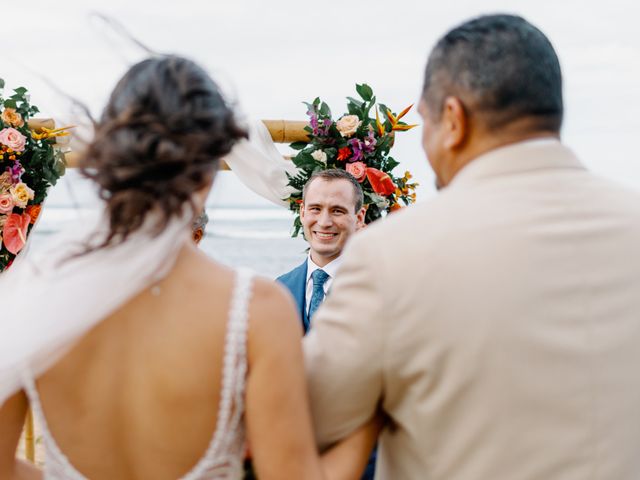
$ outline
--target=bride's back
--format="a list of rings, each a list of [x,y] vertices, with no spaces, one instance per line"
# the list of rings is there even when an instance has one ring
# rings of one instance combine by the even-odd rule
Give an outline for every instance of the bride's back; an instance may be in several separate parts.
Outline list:
[[[81,171],[95,183],[104,202],[104,219],[96,226],[86,225],[84,237],[63,238],[41,262],[30,262],[10,279],[17,288],[14,305],[30,302],[33,307],[5,328],[15,339],[15,348],[2,350],[0,364],[0,478],[20,478],[30,468],[13,458],[29,398],[45,439],[45,479],[185,479],[241,478],[246,428],[258,474],[262,480],[286,478],[321,479],[322,473],[314,443],[304,375],[300,325],[291,297],[271,281],[254,279],[244,271],[234,272],[207,259],[189,239],[188,225],[203,207],[219,161],[246,132],[237,123],[214,82],[194,63],[179,57],[153,57],[132,67],[115,88],[81,164]]]
[[[206,450],[215,429],[221,391],[225,338],[234,278],[232,271],[210,262],[192,248],[185,248],[179,256],[173,270],[160,284],[142,292],[83,337],[78,344],[36,383],[51,435],[75,468],[90,478],[178,478],[194,466]]]
[[[131,256],[142,253],[152,240],[185,224],[183,236],[176,235],[174,245],[155,255],[170,271],[155,285],[143,280],[143,290],[123,303],[117,304],[52,367],[40,376],[29,392],[37,409],[39,396],[43,414],[41,419],[51,434],[46,446],[52,457],[60,452],[58,461],[70,476],[74,469],[91,478],[176,478],[188,472],[205,452],[214,431],[220,400],[226,333],[236,274],[209,260],[187,241],[189,220],[202,210],[221,156],[227,154],[238,139],[246,136],[216,85],[200,67],[183,57],[153,57],[132,67],[114,89],[91,142],[81,160],[81,173],[93,180],[104,203],[108,229],[87,242],[84,251],[67,261],[84,258],[86,268],[92,268],[91,256],[123,244],[134,247]],[[106,287],[127,292],[126,276],[121,284]],[[101,292],[83,292],[99,302]]]

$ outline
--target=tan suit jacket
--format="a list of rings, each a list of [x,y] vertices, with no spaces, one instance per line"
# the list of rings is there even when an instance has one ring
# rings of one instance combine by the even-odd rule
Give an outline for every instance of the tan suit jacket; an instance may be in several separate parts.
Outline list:
[[[318,442],[323,448],[348,434],[372,416],[379,402],[393,424],[381,434],[376,479],[475,480],[640,480],[640,194],[589,173],[569,150],[553,139],[520,143],[498,149],[474,160],[435,199],[410,208],[364,230],[350,242],[330,296],[317,313],[312,331],[304,340],[305,358]]]

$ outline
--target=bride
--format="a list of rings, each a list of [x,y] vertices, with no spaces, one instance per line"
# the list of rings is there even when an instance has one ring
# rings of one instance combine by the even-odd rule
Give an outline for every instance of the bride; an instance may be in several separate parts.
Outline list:
[[[173,56],[151,58],[132,67],[115,88],[82,163],[82,172],[96,183],[105,206],[103,218],[52,244],[45,254],[26,258],[0,278],[3,312],[0,324],[0,478],[90,479],[241,479],[246,442],[250,443],[255,469],[260,479],[359,478],[375,438],[375,424],[365,427],[321,457],[316,453],[304,379],[300,326],[291,299],[273,282],[225,267],[202,254],[191,241],[189,228],[195,215],[202,210],[220,157],[228,153],[236,142],[246,136],[214,82],[194,62]],[[29,403],[42,430],[46,460],[43,473],[13,458]]]

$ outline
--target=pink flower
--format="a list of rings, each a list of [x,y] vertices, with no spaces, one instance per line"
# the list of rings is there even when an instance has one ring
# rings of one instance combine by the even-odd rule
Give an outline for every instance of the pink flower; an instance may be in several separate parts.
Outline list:
[[[366,176],[366,172],[367,168],[365,162],[355,162],[353,163],[348,163],[346,166],[346,171],[352,175],[359,183],[363,182]]]
[[[26,242],[27,233],[30,222],[30,216],[27,214],[19,215],[14,213],[8,216],[3,229],[3,241],[6,249],[12,254],[17,255],[24,246]]]
[[[13,197],[10,193],[0,194],[0,214],[7,214],[12,212],[14,205]]]
[[[13,128],[9,127],[4,129],[0,131],[0,142],[9,148],[17,152],[21,152],[25,150],[26,137],[17,130]]]

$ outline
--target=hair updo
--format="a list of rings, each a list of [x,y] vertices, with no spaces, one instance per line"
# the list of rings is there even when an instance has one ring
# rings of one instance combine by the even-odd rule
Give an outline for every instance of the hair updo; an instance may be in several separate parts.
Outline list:
[[[220,157],[227,154],[238,140],[247,137],[247,132],[240,127],[216,84],[203,69],[190,60],[175,56],[152,57],[133,66],[119,82],[112,93],[95,132],[95,137],[80,162],[80,172],[97,184],[100,196],[106,203],[109,222],[109,233],[99,248],[124,241],[129,235],[141,227],[150,212],[154,211],[154,234],[161,232],[172,218],[182,214],[186,205],[193,207],[193,194],[208,185],[217,169]]]

